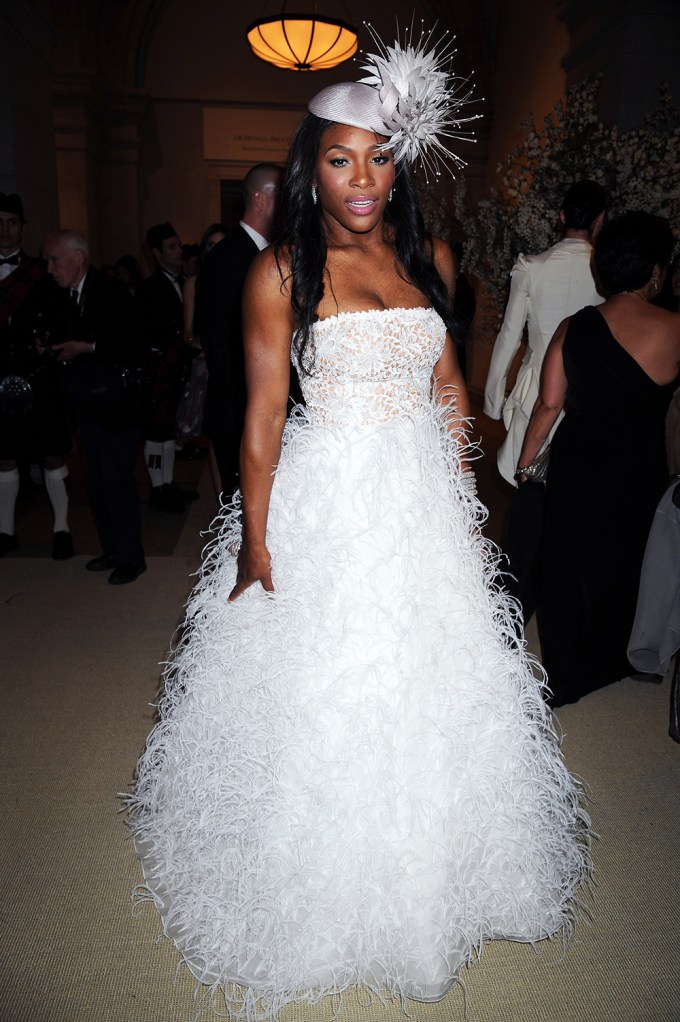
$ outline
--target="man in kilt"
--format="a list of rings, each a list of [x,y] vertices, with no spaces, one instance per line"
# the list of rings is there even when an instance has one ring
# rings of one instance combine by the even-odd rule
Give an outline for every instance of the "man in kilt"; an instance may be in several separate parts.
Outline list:
[[[25,221],[22,201],[18,195],[0,193],[0,557],[20,546],[15,527],[15,508],[20,485],[19,464],[39,463],[43,468],[45,485],[54,513],[52,558],[61,560],[73,557],[74,548],[68,525],[68,495],[65,483],[68,472],[66,457],[71,447],[69,424],[62,390],[60,369],[49,353],[39,353],[37,342],[45,342],[45,311],[53,298],[56,287],[47,274],[44,260],[28,256],[21,247]]]

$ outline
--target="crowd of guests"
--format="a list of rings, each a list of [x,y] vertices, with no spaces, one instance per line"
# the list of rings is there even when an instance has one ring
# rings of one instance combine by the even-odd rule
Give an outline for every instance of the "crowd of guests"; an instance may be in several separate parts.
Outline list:
[[[629,653],[645,550],[652,522],[670,473],[677,472],[678,420],[676,398],[670,415],[669,406],[680,381],[680,317],[677,313],[680,285],[677,264],[669,265],[675,242],[667,220],[635,210],[605,222],[605,191],[593,181],[580,181],[567,190],[560,214],[566,237],[543,254],[519,258],[512,272],[510,297],[486,382],[485,411],[493,417],[503,416],[508,433],[497,457],[501,474],[518,487],[512,503],[506,547],[509,566],[507,584],[520,603],[526,624],[536,609],[542,652],[554,707],[568,703],[635,672]],[[506,397],[508,373],[527,326],[528,345],[514,385]]]
[[[92,265],[87,241],[74,230],[56,230],[45,237],[40,257],[27,255],[21,244],[26,219],[20,195],[0,193],[0,557],[20,547],[14,516],[24,468],[38,465],[54,512],[52,557],[61,561],[76,553],[68,523],[68,458],[77,428],[86,460],[91,505],[102,552],[86,564],[88,571],[105,572],[113,585],[130,583],[146,570],[141,529],[141,498],[135,471],[141,448],[148,476],[150,508],[180,515],[200,494],[180,488],[175,479],[175,458],[201,458],[206,450],[194,440],[206,434],[210,439],[215,490],[228,502],[238,485],[238,450],[246,395],[240,327],[241,290],[252,258],[268,241],[282,171],[275,165],[259,164],[247,174],[243,184],[243,215],[238,227],[230,232],[220,224],[209,225],[199,245],[184,245],[170,222],[150,226],[145,239],[156,268],[144,278],[138,261],[129,254],[98,270]]]

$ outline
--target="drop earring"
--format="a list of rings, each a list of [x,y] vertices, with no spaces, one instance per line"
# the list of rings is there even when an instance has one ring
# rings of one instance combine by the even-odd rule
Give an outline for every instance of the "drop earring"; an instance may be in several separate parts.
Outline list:
[[[317,204],[317,191],[316,186],[312,186],[312,200],[314,204]]]
[[[390,190],[388,196],[388,202],[392,201],[394,188],[390,188]]]

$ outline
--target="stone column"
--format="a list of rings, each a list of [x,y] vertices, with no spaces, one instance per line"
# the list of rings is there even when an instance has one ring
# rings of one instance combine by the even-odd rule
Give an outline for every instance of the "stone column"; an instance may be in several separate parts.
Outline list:
[[[57,72],[53,79],[54,123],[59,199],[59,218],[61,227],[75,230],[88,240],[95,265],[100,261],[100,213],[99,172],[102,159],[103,96],[97,76],[91,70],[72,70]]]
[[[105,164],[102,169],[100,195],[101,199],[101,252],[105,262],[113,262],[123,254],[130,254],[141,260],[141,247],[143,235],[140,202],[140,163],[142,123],[148,106],[148,95],[140,90],[110,92],[107,97],[106,121]]]

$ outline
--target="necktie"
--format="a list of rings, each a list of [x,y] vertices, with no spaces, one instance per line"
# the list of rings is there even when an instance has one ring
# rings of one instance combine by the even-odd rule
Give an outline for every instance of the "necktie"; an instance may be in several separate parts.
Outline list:
[[[17,254],[7,257],[0,257],[0,265],[11,265],[18,266],[20,262],[20,253],[15,253]]]

